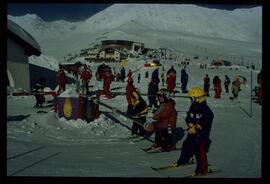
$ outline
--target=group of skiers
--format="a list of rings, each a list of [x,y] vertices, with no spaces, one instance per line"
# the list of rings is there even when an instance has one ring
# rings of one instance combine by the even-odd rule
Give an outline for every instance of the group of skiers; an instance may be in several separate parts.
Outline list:
[[[76,90],[79,91],[80,89],[79,78],[78,78],[80,75],[80,78],[83,84],[83,91],[81,91],[85,94],[88,94],[89,90],[89,83],[91,79],[92,75],[92,72],[90,68],[85,64],[84,63],[83,68],[80,72],[80,67],[76,65],[73,65],[71,68],[74,78],[75,76],[76,82]],[[66,76],[63,65],[59,64],[59,70],[56,75],[57,82],[59,87],[57,93],[59,94],[65,91],[66,81]]]
[[[232,99],[237,99],[238,95],[241,90],[241,84],[246,82],[246,80],[243,76],[243,81],[244,82],[240,81],[240,76],[238,75],[234,78],[236,79],[232,82],[231,91],[233,95],[234,96],[229,98]],[[215,93],[214,98],[220,99],[221,97],[222,88],[221,85],[221,80],[218,75],[214,76],[212,83],[213,83]],[[204,83],[204,84],[203,88],[206,94],[206,96],[210,96],[209,93],[210,83],[210,79],[207,73],[203,79]],[[226,94],[227,93],[229,93],[229,86],[231,82],[230,77],[229,79],[228,75],[225,75],[224,84]]]
[[[160,81],[158,78],[158,69],[154,70],[152,74],[151,80],[148,86],[148,92],[147,94],[149,102],[149,106],[141,96],[140,91],[134,86],[132,77],[128,78],[126,89],[126,98],[128,103],[127,114],[133,118],[134,120],[132,127],[130,138],[139,137],[148,137],[149,133],[155,133],[155,140],[152,146],[153,149],[157,149],[161,152],[166,151],[171,151],[176,149],[176,143],[173,138],[176,131],[177,114],[175,101],[170,96],[173,92],[175,86],[176,72],[172,66],[167,73],[167,89],[165,88],[159,89],[158,85]],[[195,154],[197,166],[193,174],[196,175],[205,175],[208,171],[208,166],[206,153],[208,152],[210,143],[211,142],[209,138],[211,129],[211,125],[214,117],[213,113],[208,106],[206,102],[206,95],[203,89],[197,87],[192,89],[186,93],[191,99],[191,105],[189,110],[185,119],[187,126],[187,137],[184,142],[179,160],[172,165],[176,167],[180,165],[184,165],[189,163]],[[153,122],[146,122],[146,116],[151,106],[155,108],[153,112]],[[182,80],[186,83],[188,80]],[[185,83],[182,87],[185,89]],[[186,72],[182,72],[184,76]]]

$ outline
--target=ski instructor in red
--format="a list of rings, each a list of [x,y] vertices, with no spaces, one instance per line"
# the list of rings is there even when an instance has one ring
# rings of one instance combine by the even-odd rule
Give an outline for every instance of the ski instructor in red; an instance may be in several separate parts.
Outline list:
[[[81,78],[84,86],[83,91],[84,94],[88,94],[89,92],[89,83],[91,79],[92,75],[92,74],[91,70],[88,68],[86,64],[84,64],[84,68],[82,72],[81,73]]]
[[[167,88],[170,94],[172,94],[176,85],[176,72],[173,66],[170,66],[172,67],[168,70],[167,74],[167,78],[166,82],[167,84]]]

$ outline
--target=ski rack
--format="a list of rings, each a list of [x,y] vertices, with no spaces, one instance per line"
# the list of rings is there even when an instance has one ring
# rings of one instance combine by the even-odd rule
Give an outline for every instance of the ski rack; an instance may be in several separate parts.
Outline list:
[[[93,99],[93,102],[97,104],[101,105],[110,109],[114,111],[115,111],[121,115],[134,122],[134,123],[143,127],[144,122],[140,121],[129,116],[123,112],[116,108],[108,105],[104,103],[97,99]]]
[[[183,95],[173,95],[175,96],[170,96],[168,97],[172,97],[175,98],[173,97],[182,98],[189,98],[190,100],[191,97]],[[112,94],[119,95],[126,95],[126,92],[111,92]],[[149,95],[145,93],[142,93],[139,95],[144,96],[149,96],[147,97],[152,96],[159,96],[157,95]]]
[[[13,91],[12,96],[24,96],[39,95],[37,94],[44,95],[49,95],[56,96],[56,92],[54,91],[50,91],[46,92],[14,92]]]

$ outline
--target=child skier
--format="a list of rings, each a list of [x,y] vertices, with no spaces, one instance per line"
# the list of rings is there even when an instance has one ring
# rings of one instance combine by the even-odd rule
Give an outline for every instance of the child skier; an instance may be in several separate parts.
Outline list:
[[[131,106],[128,111],[127,114],[131,116],[135,119],[143,123],[145,123],[146,121],[146,116],[148,112],[148,108],[146,103],[141,96],[138,90],[136,89],[134,89],[131,94]],[[146,136],[146,131],[143,126],[143,124],[141,126],[135,123],[133,123],[132,130],[130,138],[139,137],[139,136],[143,137]]]
[[[204,81],[204,90],[206,94],[206,96],[209,96],[210,80],[210,79],[207,73],[203,79]]]
[[[227,94],[229,91],[229,84],[231,83],[230,78],[226,75],[225,74],[225,79],[224,84],[226,92]]]
[[[84,94],[88,94],[89,92],[89,83],[91,79],[92,75],[92,73],[90,69],[88,68],[86,64],[85,63],[84,68],[81,73],[81,78],[83,83],[84,89],[83,87],[83,92]]]
[[[153,117],[153,119],[157,121],[153,122],[155,127],[155,143],[151,146],[154,148],[158,148],[160,152],[167,151],[175,150],[176,148],[175,144],[173,140],[173,136],[175,132],[176,125],[177,119],[177,113],[175,107],[175,101],[168,97],[168,93],[167,89],[162,88],[164,89],[159,90],[157,94],[160,105],[156,112],[154,112]]]
[[[176,167],[180,165],[184,165],[189,163],[194,154],[196,159],[196,168],[192,175],[195,176],[200,175],[204,175],[208,173],[208,164],[207,155],[211,141],[209,140],[211,130],[212,122],[214,117],[213,113],[206,103],[206,99],[204,90],[198,87],[194,87],[188,92],[188,96],[191,97],[192,102],[186,117],[185,121],[188,127],[187,130],[187,136],[184,142],[183,142],[181,154],[177,162],[171,165]]]
[[[220,97],[221,99],[221,92],[222,90],[221,85],[221,81],[218,76],[215,76],[213,80],[214,89],[215,93],[215,96],[214,97],[219,99]]]
[[[152,79],[148,86],[148,91],[147,96],[148,94],[149,105],[148,105],[151,109],[152,107],[153,106],[155,107],[153,108],[158,108],[157,102],[157,98],[156,96],[159,89],[158,84],[155,78],[152,78]]]
[[[167,80],[166,80],[168,92],[171,94],[174,92],[174,89],[176,85],[176,72],[173,66],[170,66],[172,67],[168,70],[167,75]]]

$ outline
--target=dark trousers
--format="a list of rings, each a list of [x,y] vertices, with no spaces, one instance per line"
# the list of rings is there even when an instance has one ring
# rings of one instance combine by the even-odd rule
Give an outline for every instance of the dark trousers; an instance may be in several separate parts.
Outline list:
[[[157,100],[155,96],[150,96],[148,97],[149,103],[149,107],[152,107],[153,104],[156,109],[158,107],[157,102]]]
[[[225,85],[226,94],[227,93],[229,92],[229,88],[227,87],[230,85]]]
[[[207,171],[208,166],[207,155],[210,146],[211,140],[202,140],[197,138],[196,136],[188,134],[188,135],[184,142],[183,141],[182,150],[180,156],[180,157],[178,160],[178,164],[188,164],[189,160],[195,155],[196,161],[196,172],[202,173],[206,173]]]
[[[168,129],[166,128],[157,128],[155,132],[155,143],[159,146],[163,148],[165,150],[170,150],[171,147],[175,146],[173,142],[174,129],[172,127],[172,133],[170,134],[168,133]]]
[[[135,119],[142,123],[142,126],[137,124],[138,123],[134,123],[133,121],[132,130],[132,134],[137,134],[141,136],[145,136],[146,135],[146,131],[143,127],[143,125],[146,121],[146,117],[139,117],[141,118],[137,118]]]
[[[210,85],[208,84],[204,84],[204,90],[207,96],[209,96],[209,89]]]
[[[182,93],[186,93],[187,91],[186,86],[187,88],[187,83],[185,82],[180,84],[183,84],[181,85]]]

